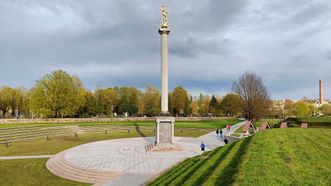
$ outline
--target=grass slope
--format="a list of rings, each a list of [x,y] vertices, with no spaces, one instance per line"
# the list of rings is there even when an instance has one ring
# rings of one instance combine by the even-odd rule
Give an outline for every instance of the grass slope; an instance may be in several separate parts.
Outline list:
[[[331,129],[307,129],[293,128],[291,129],[274,129],[258,133],[254,136],[250,138],[246,138],[236,143],[230,143],[225,146],[203,154],[210,157],[206,160],[200,160],[199,156],[187,159],[151,182],[149,185],[248,185],[331,185],[331,146]]]
[[[274,129],[261,133],[260,133],[253,137],[246,154],[242,157],[242,161],[238,166],[238,171],[235,176],[234,185],[250,185],[254,183],[257,185],[331,185],[331,130],[329,129]]]
[[[300,124],[302,123],[308,123],[309,125],[309,127],[318,128],[318,127],[327,128],[325,127],[331,128],[331,116],[315,116],[313,117],[295,118],[296,117],[289,118],[288,117],[286,121],[289,123],[289,126],[294,126],[294,127],[302,125]]]
[[[281,121],[281,119],[260,119],[260,120],[254,123],[256,127],[260,127],[264,122],[269,122],[270,125],[273,126],[280,123]]]

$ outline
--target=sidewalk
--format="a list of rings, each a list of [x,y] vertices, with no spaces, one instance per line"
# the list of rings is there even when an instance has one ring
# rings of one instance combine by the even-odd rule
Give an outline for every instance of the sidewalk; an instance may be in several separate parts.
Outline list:
[[[0,160],[8,160],[23,159],[39,159],[46,158],[50,158],[54,155],[34,155],[32,156],[0,156]]]

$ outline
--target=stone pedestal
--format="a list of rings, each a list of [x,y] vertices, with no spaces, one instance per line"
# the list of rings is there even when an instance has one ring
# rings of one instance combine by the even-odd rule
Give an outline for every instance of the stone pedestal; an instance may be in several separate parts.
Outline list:
[[[168,144],[172,144],[174,141],[174,128],[175,118],[173,117],[163,116],[165,117],[157,117],[156,120],[156,142],[155,140],[156,145]]]

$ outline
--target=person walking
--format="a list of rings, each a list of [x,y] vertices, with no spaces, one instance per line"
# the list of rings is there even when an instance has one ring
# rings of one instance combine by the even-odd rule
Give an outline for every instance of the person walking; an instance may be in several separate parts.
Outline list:
[[[205,142],[201,142],[201,143],[200,147],[202,152],[206,151],[205,150],[205,146],[206,147],[204,143]]]
[[[220,138],[224,137],[223,136],[223,132],[221,128],[219,132],[220,134]]]
[[[219,131],[217,128],[216,133],[216,134],[218,138]]]
[[[228,143],[228,139],[226,137],[224,140],[225,145],[226,144]]]

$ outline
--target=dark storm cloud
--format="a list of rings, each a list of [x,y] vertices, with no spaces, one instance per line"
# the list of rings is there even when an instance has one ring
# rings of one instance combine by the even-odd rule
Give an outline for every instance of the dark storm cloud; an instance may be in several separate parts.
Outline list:
[[[331,43],[329,38],[331,34],[331,4],[326,0],[289,0],[233,0],[229,1],[211,0],[202,1],[188,0],[186,1],[168,1],[169,21],[171,31],[169,39],[169,57],[170,89],[182,85],[195,95],[200,92],[221,94],[231,91],[232,84],[244,71],[252,71],[261,76],[274,98],[300,98],[305,96],[313,98],[317,97],[318,79],[324,79],[326,97],[331,98],[331,76],[329,72],[331,68]],[[161,2],[124,0],[118,1],[100,0],[96,1],[62,0],[11,0],[0,1],[0,57],[1,73],[0,86],[4,85],[32,87],[36,80],[55,69],[62,69],[81,77],[86,87],[93,89],[98,86],[117,86],[128,85],[142,88],[149,84],[159,87],[160,59],[159,55],[160,39],[157,31],[160,21],[160,8]]]

